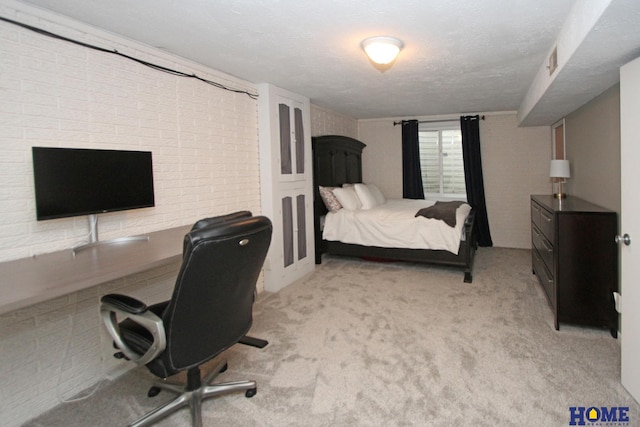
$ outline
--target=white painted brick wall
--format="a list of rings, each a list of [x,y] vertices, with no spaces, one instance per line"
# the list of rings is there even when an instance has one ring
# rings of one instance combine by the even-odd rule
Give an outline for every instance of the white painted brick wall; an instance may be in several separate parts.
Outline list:
[[[156,207],[101,215],[99,233],[102,239],[138,234],[191,223],[199,218],[244,209],[260,214],[260,196],[257,118],[257,102],[245,95],[227,92],[198,81],[164,74],[125,59],[45,37],[6,23],[0,22],[0,217],[0,262],[68,248],[85,240],[88,232],[87,219],[83,217],[36,222],[31,160],[31,146],[44,146],[149,150],[153,152]],[[170,297],[178,264],[173,264],[0,316],[0,425],[17,426],[95,383],[124,363],[111,358],[113,350],[98,316],[98,296],[115,291],[131,294],[153,303]],[[255,92],[254,85],[179,58],[16,2],[6,1],[0,7],[0,15],[50,31],[223,83],[228,86]],[[2,293],[19,284],[1,282]]]
[[[315,105],[311,104],[311,109],[310,113],[311,117],[311,136],[336,135],[342,135],[358,139],[358,121],[355,119]]]
[[[2,218],[0,240],[0,261],[71,247],[84,239],[88,229],[86,218],[62,219],[44,222],[36,222],[30,155],[30,148],[34,145],[152,150],[153,154],[157,204],[155,208],[101,215],[99,231],[102,239],[142,233],[192,222],[200,216],[226,212],[233,209],[250,209],[259,212],[259,163],[256,141],[257,103],[245,95],[223,91],[201,82],[161,73],[125,59],[55,40],[3,23],[0,29],[0,55],[9,62],[3,69],[0,103],[3,107],[0,166],[3,182],[0,192]],[[234,86],[253,90],[252,86],[180,59],[134,44],[118,46],[125,42],[94,31],[89,42],[105,46],[117,46],[124,51],[153,62],[184,70]],[[61,33],[76,32],[69,28],[31,17],[32,24]],[[20,14],[23,21],[30,17]],[[79,34],[85,41],[87,34]]]

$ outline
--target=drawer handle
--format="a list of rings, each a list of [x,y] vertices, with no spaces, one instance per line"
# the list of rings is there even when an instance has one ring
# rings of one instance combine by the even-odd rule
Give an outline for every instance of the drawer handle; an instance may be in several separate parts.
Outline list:
[[[548,217],[547,217],[544,215],[542,215],[544,219],[548,222],[551,222],[552,219]]]
[[[544,240],[540,240],[540,241],[544,248],[547,252],[552,252],[553,250],[553,248],[550,248],[546,243]]]

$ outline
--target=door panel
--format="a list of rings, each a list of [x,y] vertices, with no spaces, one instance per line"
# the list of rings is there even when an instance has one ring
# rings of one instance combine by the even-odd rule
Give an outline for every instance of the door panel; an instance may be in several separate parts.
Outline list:
[[[623,385],[637,401],[640,401],[640,230],[638,225],[640,216],[640,198],[635,187],[640,180],[640,169],[637,164],[640,156],[640,58],[621,67],[620,91],[621,105],[621,223],[620,234],[629,234],[631,241],[630,245],[621,244],[621,293],[622,297],[621,320],[621,376]],[[639,252],[634,252],[636,246]]]

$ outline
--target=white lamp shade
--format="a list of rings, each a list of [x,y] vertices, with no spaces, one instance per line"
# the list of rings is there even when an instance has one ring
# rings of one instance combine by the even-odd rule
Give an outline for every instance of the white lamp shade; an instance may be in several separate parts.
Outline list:
[[[570,178],[570,165],[568,160],[551,160],[550,171],[550,178]]]
[[[382,36],[380,37],[373,37],[366,39],[361,42],[361,47],[372,61],[381,65],[385,65],[394,61],[402,48],[404,47],[401,40],[391,37]]]

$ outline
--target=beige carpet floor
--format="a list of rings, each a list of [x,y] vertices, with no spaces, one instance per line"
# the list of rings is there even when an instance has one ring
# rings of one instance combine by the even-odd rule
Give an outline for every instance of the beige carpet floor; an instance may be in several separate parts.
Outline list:
[[[630,425],[640,425],[640,407],[620,385],[620,346],[607,330],[561,325],[560,331],[554,330],[551,311],[531,270],[530,250],[480,248],[477,253],[473,284],[463,283],[460,270],[405,263],[376,263],[347,258],[327,257],[314,274],[274,294],[262,293],[256,302],[253,335],[271,341],[265,349],[237,345],[226,353],[230,369],[219,380],[257,379],[258,395],[248,400],[242,393],[211,399],[203,404],[205,426],[569,426],[570,406],[630,406]],[[171,396],[165,392],[152,399],[145,395],[153,377],[143,368],[137,368],[112,382],[106,382],[88,399],[72,404],[62,404],[25,425],[30,426],[107,426],[126,425]],[[191,422],[186,408],[157,425],[162,426],[187,426]]]

